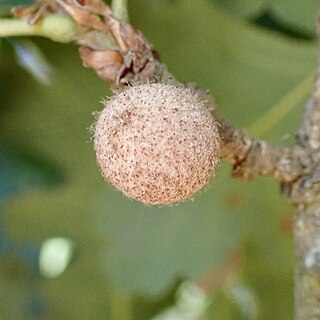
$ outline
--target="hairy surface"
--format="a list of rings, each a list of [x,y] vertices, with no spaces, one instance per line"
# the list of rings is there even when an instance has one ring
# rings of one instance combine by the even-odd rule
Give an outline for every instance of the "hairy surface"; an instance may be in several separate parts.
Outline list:
[[[190,198],[208,182],[219,160],[220,148],[220,140],[217,125],[205,104],[193,91],[184,87],[157,83],[132,86],[104,102],[105,107],[100,114],[95,126],[94,143],[98,163],[105,178],[130,198],[136,199],[148,205],[161,205],[172,204]]]

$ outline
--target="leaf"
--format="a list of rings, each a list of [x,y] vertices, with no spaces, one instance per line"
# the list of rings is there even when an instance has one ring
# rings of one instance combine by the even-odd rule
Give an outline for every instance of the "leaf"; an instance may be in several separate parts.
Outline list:
[[[177,275],[192,278],[199,277],[209,266],[221,263],[226,255],[234,246],[239,237],[239,220],[232,210],[228,210],[224,203],[224,182],[227,178],[228,174],[219,171],[219,175],[215,179],[214,186],[191,201],[173,207],[149,208],[141,204],[128,200],[118,193],[102,194],[99,207],[102,217],[100,221],[102,232],[107,232],[110,238],[108,247],[105,253],[105,262],[117,286],[123,290],[146,292],[154,295],[162,292],[173,283]],[[220,186],[218,191],[214,189]]]
[[[0,0],[0,8],[3,7],[8,7],[23,6],[27,6],[32,4],[36,1],[34,0]]]
[[[318,0],[310,0],[306,1],[294,0],[286,1],[288,0],[271,0],[271,5],[275,15],[281,20],[281,22],[294,29],[298,31],[313,35],[315,30],[316,14],[320,8],[320,4]]]
[[[59,236],[69,238],[74,241],[77,247],[75,260],[60,277],[51,282],[41,278],[35,281],[41,282],[45,319],[84,319],[108,317],[110,304],[108,283],[104,275],[95,270],[100,260],[101,238],[95,235],[95,226],[92,222],[93,215],[92,202],[87,200],[94,196],[97,189],[105,186],[96,167],[91,145],[87,143],[90,138],[88,128],[93,118],[90,112],[99,107],[99,101],[107,92],[105,85],[97,80],[94,75],[81,67],[76,53],[53,45],[46,50],[46,54],[55,53],[56,62],[60,67],[59,77],[53,84],[53,89],[36,85],[21,69],[13,67],[6,75],[6,94],[0,90],[1,100],[6,102],[1,116],[2,120],[0,125],[1,137],[10,144],[23,146],[35,154],[39,153],[62,172],[67,174],[64,185],[51,189],[31,190],[5,202],[13,216],[6,216],[6,232],[9,240],[17,245],[32,244],[40,245],[47,238]],[[87,187],[81,181],[88,183],[88,177],[92,182],[91,195],[88,196]],[[82,155],[77,162],[72,154]],[[39,276],[39,270],[32,270]],[[81,100],[83,105],[78,107]],[[87,91],[83,88],[92,88]],[[17,128],[24,127],[22,131]],[[10,77],[11,72],[15,77]],[[5,80],[1,79],[1,85]],[[76,183],[71,182],[75,179]]]
[[[218,4],[220,5],[234,14],[244,17],[252,16],[256,14],[265,8],[266,4],[266,0],[239,0],[235,1],[231,0],[213,0],[213,2]]]
[[[12,193],[20,192],[24,189],[35,188],[43,188],[50,185],[52,186],[63,182],[62,174],[50,163],[47,162],[31,153],[27,152],[18,151],[17,148],[11,147],[0,141],[0,181],[5,182],[0,184],[0,204],[8,196],[14,194]]]
[[[5,226],[0,206],[0,212],[1,216],[0,223],[0,301],[1,299],[0,314],[1,318],[8,320],[23,319],[32,319],[42,313],[43,302],[39,294],[39,287],[31,280],[33,275],[31,268],[37,265],[37,253],[38,249],[36,246],[24,243],[18,243],[7,237]],[[47,162],[40,158],[8,145],[0,140],[0,205],[15,194],[22,194],[26,189],[47,188],[62,183],[63,179],[61,175],[52,164]]]
[[[240,0],[236,1],[228,0],[212,0],[219,5],[234,14],[241,17],[253,17],[264,11],[270,11],[275,17],[279,23],[297,32],[313,36],[314,35],[316,15],[320,7],[319,1],[317,0],[302,1],[298,0],[269,0],[271,1],[263,0]]]
[[[0,315],[2,319],[10,320],[23,319],[29,320],[34,319],[35,314],[34,309],[40,300],[38,300],[39,296],[37,296],[37,286],[32,283],[31,278],[28,274],[28,271],[24,264],[15,259],[10,258],[6,258],[0,260],[0,279],[1,283],[0,290],[0,298],[1,302],[0,309]]]

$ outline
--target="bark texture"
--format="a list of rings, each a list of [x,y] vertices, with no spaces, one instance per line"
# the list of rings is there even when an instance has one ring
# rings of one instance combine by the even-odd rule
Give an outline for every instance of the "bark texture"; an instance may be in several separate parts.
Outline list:
[[[303,175],[294,183],[284,188],[290,200],[296,208],[294,228],[296,261],[295,266],[295,310],[296,320],[313,320],[320,319],[320,74],[318,69],[316,76],[312,96],[305,108],[304,118],[300,129],[297,134],[297,145],[305,150],[309,155],[310,162],[309,167],[310,169],[308,173]],[[319,19],[318,21],[318,32],[319,30]]]
[[[291,201],[296,208],[294,224],[295,256],[296,254],[295,271],[295,320],[313,320],[320,319],[320,195],[319,172],[320,168],[318,163],[310,174],[303,176],[293,184],[284,186],[283,190],[289,197]]]
[[[320,319],[320,200],[302,210],[297,209],[295,215],[295,250],[296,254],[295,275],[295,314],[297,320],[316,320]]]

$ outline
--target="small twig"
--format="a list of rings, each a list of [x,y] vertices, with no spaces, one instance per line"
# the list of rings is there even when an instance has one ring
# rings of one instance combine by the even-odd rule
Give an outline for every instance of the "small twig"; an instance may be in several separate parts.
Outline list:
[[[222,157],[233,165],[233,177],[238,178],[242,180],[249,181],[253,179],[258,175],[265,176],[270,176],[282,182],[293,182],[308,170],[309,156],[302,149],[296,148],[285,148],[265,142],[261,140],[256,140],[246,134],[243,130],[235,128],[226,120],[219,115],[216,111],[212,111],[217,122],[219,122],[221,127],[220,131],[223,141]]]
[[[199,94],[208,104],[215,119],[220,124],[220,134],[222,138],[223,146],[221,156],[233,166],[233,177],[238,178],[242,180],[249,181],[253,179],[258,175],[265,176],[270,176],[282,182],[290,182],[294,181],[308,170],[310,161],[309,156],[302,148],[283,148],[279,146],[271,144],[261,140],[255,140],[243,130],[234,127],[229,121],[224,118],[215,110],[212,96],[206,91],[198,90]]]
[[[320,161],[320,75],[318,70],[318,74],[315,81],[313,94],[311,98],[307,104],[305,108],[304,118],[301,126],[297,134],[297,142],[303,147],[310,150],[313,155],[315,163],[316,162]]]
[[[45,17],[33,25],[29,24],[26,20],[20,19],[0,19],[0,37],[19,36],[40,36],[45,37],[57,42],[67,43],[73,40],[75,29],[76,31],[76,26],[73,20],[69,16],[63,15],[51,15]]]

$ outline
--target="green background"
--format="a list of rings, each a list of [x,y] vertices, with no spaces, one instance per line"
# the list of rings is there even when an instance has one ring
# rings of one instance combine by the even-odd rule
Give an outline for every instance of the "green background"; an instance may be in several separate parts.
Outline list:
[[[13,47],[3,40],[0,50],[0,319],[5,320],[28,319],[63,320],[99,319],[122,320],[147,320],[175,303],[174,293],[183,280],[200,281],[208,272],[213,278],[232,251],[240,255],[228,280],[207,290],[211,301],[201,319],[265,319],[284,320],[293,318],[293,253],[291,224],[292,208],[280,194],[278,184],[269,178],[258,178],[250,184],[230,179],[230,166],[222,161],[210,185],[191,201],[172,207],[147,207],[127,199],[104,182],[96,165],[89,128],[94,120],[92,113],[102,107],[100,101],[111,91],[91,70],[83,68],[75,46],[58,44],[42,39],[33,39],[55,69],[51,86],[44,86],[16,64]],[[193,81],[202,87],[210,89],[215,98],[217,109],[237,126],[242,127],[255,137],[283,145],[291,145],[302,115],[303,106],[311,92],[313,75],[316,65],[317,45],[314,32],[314,20],[320,1],[278,0],[129,0],[131,22],[145,33],[173,74],[181,81]],[[75,249],[71,263],[59,277],[47,280],[38,272],[39,249],[44,240],[54,237],[64,237],[73,241]],[[232,293],[238,286],[250,293],[251,300],[239,302]],[[0,1],[1,8],[22,3],[22,1]]]

